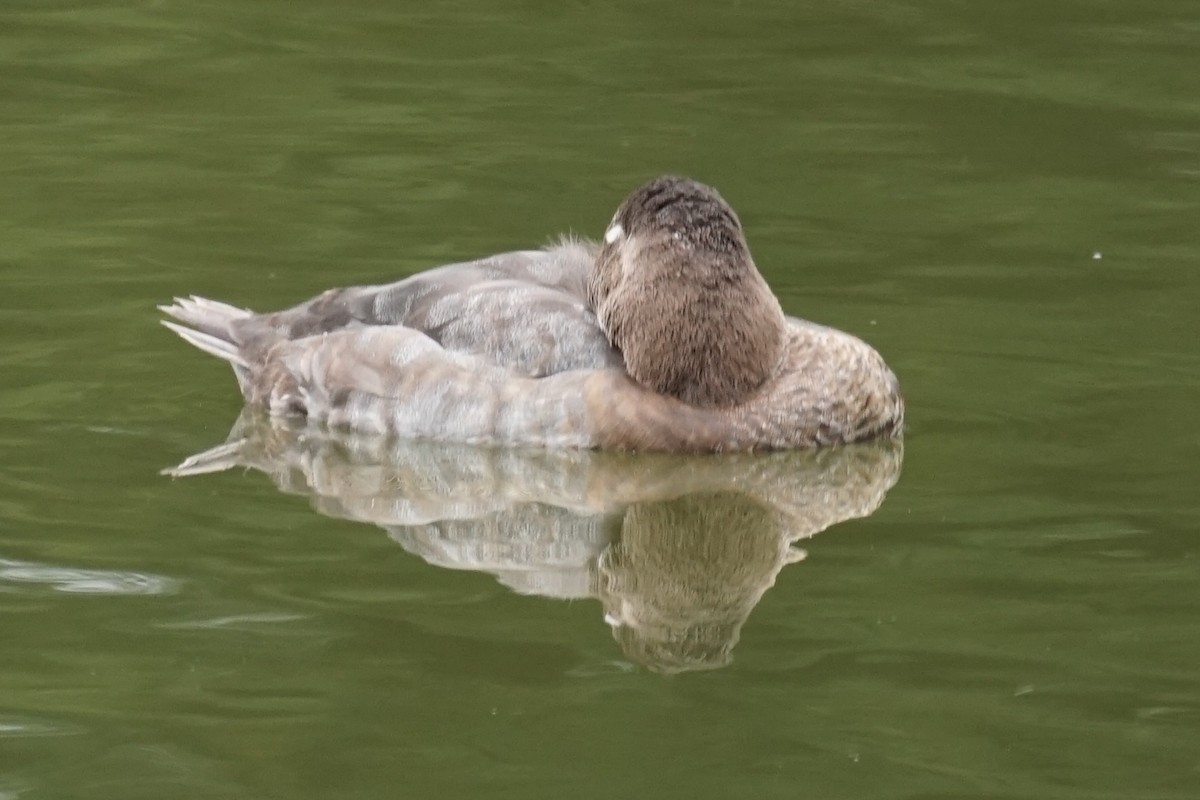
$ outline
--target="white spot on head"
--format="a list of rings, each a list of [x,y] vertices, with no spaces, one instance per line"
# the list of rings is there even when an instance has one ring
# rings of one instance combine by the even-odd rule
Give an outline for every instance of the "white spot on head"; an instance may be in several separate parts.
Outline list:
[[[613,244],[624,235],[623,226],[618,222],[614,222],[606,232],[604,238],[606,243]]]

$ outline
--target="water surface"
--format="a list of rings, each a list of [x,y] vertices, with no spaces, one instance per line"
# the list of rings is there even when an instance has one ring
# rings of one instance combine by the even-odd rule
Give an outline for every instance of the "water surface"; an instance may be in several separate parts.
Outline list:
[[[1200,10],[1186,2],[722,4],[479,4],[76,2],[9,2],[0,13],[0,375],[0,797],[453,797],[1194,798],[1200,791],[1200,591],[1196,325],[1200,190]],[[872,515],[846,517],[776,564],[715,667],[665,670],[604,620],[615,609],[574,566],[622,543],[621,530],[686,530],[715,547],[724,541],[703,524],[734,507],[739,532],[774,531],[771,512],[742,498],[657,499],[631,517],[569,512],[585,533],[558,554],[558,585],[497,569],[447,569],[427,545],[482,541],[398,535],[285,492],[257,470],[171,480],[158,471],[223,440],[240,408],[229,371],[157,327],[154,304],[191,291],[262,309],[289,304],[333,284],[392,279],[440,262],[539,244],[565,229],[599,236],[621,196],[646,177],[670,170],[715,184],[741,214],[757,261],[789,312],[848,329],[877,346],[904,382],[910,415],[901,475]],[[543,498],[525,531],[569,513]]]

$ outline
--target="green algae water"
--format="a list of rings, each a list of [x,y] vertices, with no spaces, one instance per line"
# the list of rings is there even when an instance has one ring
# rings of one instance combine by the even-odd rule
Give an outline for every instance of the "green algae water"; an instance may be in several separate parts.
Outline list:
[[[1200,355],[1196,343],[1200,282],[1200,8],[1191,2],[589,3],[37,2],[14,0],[0,14],[0,798],[776,798],[1193,798],[1200,795]],[[661,172],[685,173],[716,186],[740,214],[757,262],[789,313],[850,330],[879,348],[905,385],[910,418],[903,446],[725,462],[475,452],[415,445],[378,450],[257,429],[238,469],[174,479],[159,472],[225,440],[241,406],[229,369],[159,329],[154,305],[193,292],[264,310],[291,304],[332,285],[387,281],[436,264],[540,244],[566,230],[597,237],[628,190]]]

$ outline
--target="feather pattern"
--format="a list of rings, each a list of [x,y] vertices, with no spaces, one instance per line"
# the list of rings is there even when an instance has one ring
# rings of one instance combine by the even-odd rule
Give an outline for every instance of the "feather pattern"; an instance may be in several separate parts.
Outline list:
[[[685,179],[661,178],[634,192],[618,211],[601,247],[575,239],[564,239],[542,250],[514,252],[436,268],[394,283],[333,289],[288,310],[262,314],[193,295],[159,308],[175,320],[162,323],[196,347],[231,363],[246,401],[277,416],[300,416],[320,425],[388,436],[488,444],[690,452],[709,452],[814,447],[900,434],[905,410],[897,380],[876,351],[852,335],[785,315],[751,260],[736,216],[715,191]]]

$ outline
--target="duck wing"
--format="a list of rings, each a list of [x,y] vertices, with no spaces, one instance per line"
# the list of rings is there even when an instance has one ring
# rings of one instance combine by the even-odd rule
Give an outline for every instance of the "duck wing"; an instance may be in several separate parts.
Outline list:
[[[473,355],[523,376],[541,377],[571,370],[622,366],[620,354],[611,346],[586,300],[586,284],[595,251],[590,243],[565,240],[543,250],[509,252],[474,261],[439,267],[390,284],[333,289],[290,309],[274,313],[247,316],[217,330],[208,330],[204,319],[183,319],[197,329],[242,344],[257,340],[292,340],[361,326],[400,325],[428,336],[448,351]]]

